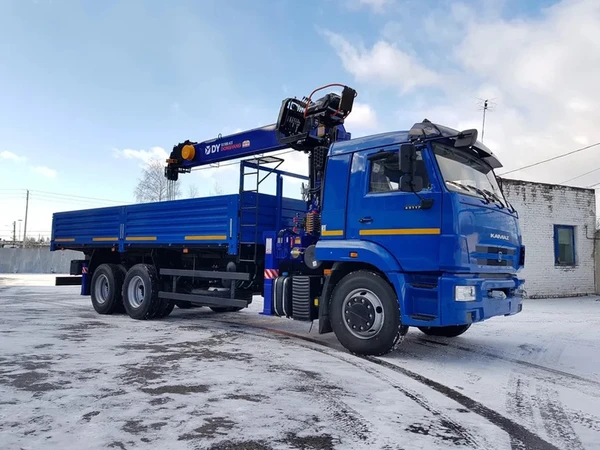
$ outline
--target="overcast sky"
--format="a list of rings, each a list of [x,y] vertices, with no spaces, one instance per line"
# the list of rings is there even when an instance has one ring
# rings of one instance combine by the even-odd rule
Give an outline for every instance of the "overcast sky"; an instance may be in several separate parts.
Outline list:
[[[493,110],[487,116],[484,141],[502,160],[506,171],[599,141],[600,1],[498,0],[466,2],[407,0],[193,1],[0,0],[0,239],[9,237],[13,221],[24,218],[24,189],[31,189],[30,232],[49,234],[52,211],[131,203],[141,164],[155,155],[163,159],[174,145],[186,139],[199,141],[275,122],[282,98],[307,95],[313,88],[331,82],[347,83],[360,93],[347,127],[355,136],[406,128],[425,118],[459,129],[476,127],[481,131],[480,99],[492,99]],[[584,187],[600,182],[600,146],[557,161],[509,175],[514,178],[559,183],[599,167],[598,171],[569,182]],[[237,166],[199,171],[182,177],[183,193],[193,183],[206,196],[217,179],[226,193],[237,191]],[[287,169],[303,167],[301,155],[288,155]]]

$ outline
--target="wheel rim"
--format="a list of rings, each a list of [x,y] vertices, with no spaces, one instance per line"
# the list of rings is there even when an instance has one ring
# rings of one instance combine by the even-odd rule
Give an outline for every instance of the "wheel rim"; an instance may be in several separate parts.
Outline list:
[[[127,291],[128,295],[128,300],[131,305],[135,308],[139,308],[142,304],[144,300],[145,287],[142,278],[139,276],[133,276],[129,283]]]
[[[360,339],[369,339],[377,335],[382,329],[385,317],[383,305],[378,296],[369,289],[355,289],[346,296],[342,304],[342,313],[344,324],[350,333],[354,336]]]
[[[109,283],[108,278],[104,273],[98,276],[94,289],[95,291],[95,297],[98,304],[105,304],[109,299]]]

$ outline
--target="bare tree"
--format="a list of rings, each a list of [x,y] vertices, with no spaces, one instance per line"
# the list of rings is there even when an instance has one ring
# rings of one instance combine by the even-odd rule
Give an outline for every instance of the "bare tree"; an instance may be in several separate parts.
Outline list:
[[[164,167],[163,162],[159,159],[155,159],[148,162],[142,173],[134,192],[136,201],[141,203],[162,201],[179,198],[181,194],[180,186],[178,182],[169,182],[164,174]]]
[[[189,186],[188,194],[189,198],[195,198],[199,196],[199,190],[197,185],[193,184]]]
[[[214,181],[213,187],[210,191],[210,195],[222,195],[224,192],[219,183],[217,182],[219,181]]]

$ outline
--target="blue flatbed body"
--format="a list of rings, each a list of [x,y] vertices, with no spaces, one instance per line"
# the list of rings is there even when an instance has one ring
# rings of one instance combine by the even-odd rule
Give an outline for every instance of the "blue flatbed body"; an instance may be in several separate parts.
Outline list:
[[[179,247],[210,246],[226,247],[229,255],[237,255],[241,244],[262,244],[263,231],[271,231],[293,226],[293,219],[297,213],[305,213],[306,203],[301,200],[245,191],[242,196],[237,194],[99,208],[55,213],[53,217],[51,251],[63,248],[79,249],[117,246],[122,253],[129,248],[153,246],[162,247],[174,246]],[[256,208],[256,198],[258,194],[258,212]]]

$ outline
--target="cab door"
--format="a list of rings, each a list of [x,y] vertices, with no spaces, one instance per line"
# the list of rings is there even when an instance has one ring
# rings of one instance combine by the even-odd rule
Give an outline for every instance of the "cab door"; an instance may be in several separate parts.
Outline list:
[[[370,241],[380,245],[394,256],[405,271],[436,271],[439,267],[439,251],[442,215],[441,192],[433,171],[430,156],[427,149],[418,149],[415,164],[415,174],[423,178],[423,188],[418,193],[400,191],[400,164],[399,145],[356,152],[353,157],[350,180],[346,229],[346,238]]]

